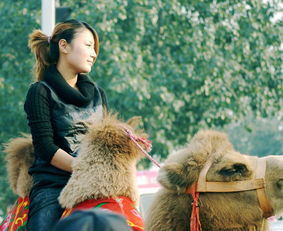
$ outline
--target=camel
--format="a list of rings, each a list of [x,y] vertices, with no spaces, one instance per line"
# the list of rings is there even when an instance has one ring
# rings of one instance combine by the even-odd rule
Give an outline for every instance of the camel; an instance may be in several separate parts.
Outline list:
[[[77,210],[95,207],[101,207],[124,215],[130,227],[134,230],[138,231],[143,230],[143,222],[141,217],[135,207],[137,206],[139,197],[136,182],[136,167],[137,161],[143,157],[143,153],[135,143],[131,140],[129,136],[135,139],[141,146],[147,148],[149,144],[146,139],[147,135],[142,130],[136,129],[139,122],[140,118],[135,117],[131,119],[126,123],[118,120],[116,115],[109,114],[101,121],[97,122],[93,121],[92,124],[87,124],[88,131],[81,143],[80,150],[73,164],[73,171],[71,177],[59,196],[59,201],[63,208],[67,208],[62,216],[65,217]],[[30,135],[25,135],[24,137],[13,139],[6,145],[5,151],[7,154],[7,165],[9,181],[13,191],[21,198],[27,198],[32,185],[32,180],[27,171],[32,164],[33,160],[33,149]]]
[[[268,227],[266,218],[270,216],[282,213],[283,205],[283,156],[268,156],[261,158],[254,156],[245,155],[235,151],[226,134],[217,131],[209,130],[198,132],[186,147],[169,155],[158,174],[158,180],[162,187],[156,195],[145,219],[145,231],[170,231],[174,230],[179,231],[197,230],[208,231],[266,231]],[[258,199],[257,194],[261,194],[262,199]]]

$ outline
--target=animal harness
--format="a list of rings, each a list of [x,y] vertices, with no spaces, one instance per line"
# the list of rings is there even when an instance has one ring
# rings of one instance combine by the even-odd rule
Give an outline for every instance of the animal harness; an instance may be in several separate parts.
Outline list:
[[[96,208],[100,208],[109,210],[113,212],[115,212],[122,215],[126,218],[128,225],[135,231],[143,231],[144,229],[143,219],[135,207],[133,201],[127,197],[125,197],[121,196],[121,197],[105,199],[91,199],[78,204],[73,208],[71,209],[66,209],[63,214],[62,217],[63,218],[69,215],[73,212],[79,210],[84,210],[96,207]]]
[[[192,210],[190,226],[191,231],[202,231],[199,214],[199,203],[198,205],[199,194],[205,192],[236,192],[252,190],[256,190],[257,195],[259,203],[263,213],[263,217],[267,218],[273,215],[273,210],[267,198],[265,188],[266,183],[265,182],[266,160],[263,158],[258,158],[255,162],[255,174],[253,179],[249,180],[240,181],[222,182],[210,182],[206,181],[206,176],[209,169],[213,163],[213,157],[209,156],[207,161],[201,171],[197,182],[196,182],[188,188],[187,187],[186,193],[191,195],[193,199],[192,206]]]

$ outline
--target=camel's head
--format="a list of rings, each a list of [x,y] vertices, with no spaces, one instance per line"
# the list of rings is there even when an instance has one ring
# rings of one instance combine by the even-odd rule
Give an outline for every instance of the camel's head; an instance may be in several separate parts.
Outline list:
[[[147,135],[141,130],[136,128],[140,121],[140,117],[132,117],[128,122],[123,122],[117,119],[117,116],[113,115],[108,115],[101,121],[95,122],[88,127],[88,132],[82,141],[80,148],[79,154],[79,158],[85,157],[88,159],[92,158],[93,162],[99,161],[108,162],[112,163],[112,162],[125,164],[130,161],[130,162],[139,160],[142,156],[142,153],[135,143],[129,138],[129,132],[133,137],[138,138],[137,140],[138,144],[145,148],[145,144],[141,141],[146,140]]]
[[[164,165],[161,169],[158,178],[159,182],[169,191],[179,193],[184,193],[193,183],[198,181],[199,175],[205,164],[209,158],[212,163],[208,170],[206,177],[206,181],[211,182],[231,182],[251,180],[255,178],[255,171],[259,158],[254,156],[244,155],[234,150],[226,135],[223,133],[209,130],[200,132],[195,135],[188,146],[182,150],[171,155],[166,161]],[[275,213],[279,213],[283,208],[283,157],[279,156],[269,156],[262,159],[266,159],[266,171],[265,175],[267,198]],[[201,199],[203,204],[207,203],[210,207],[213,202],[214,210],[218,211],[217,207],[219,207],[219,214],[224,211],[221,207],[225,208],[225,203],[237,203],[237,206],[234,206],[236,212],[242,207],[246,208],[250,207],[250,210],[257,211],[253,213],[261,217],[261,213],[255,189],[250,191],[229,193],[201,193]],[[233,206],[228,209],[232,215]]]
[[[197,181],[200,172],[209,157],[212,158],[213,163],[208,172],[207,180],[216,181],[228,181],[248,179],[253,174],[250,159],[252,157],[245,156],[235,151],[229,141],[225,134],[215,131],[202,131],[195,135],[189,145],[185,148],[169,156],[164,165],[160,171],[159,178],[160,183],[165,187],[172,190],[177,189],[183,191],[193,183]]]

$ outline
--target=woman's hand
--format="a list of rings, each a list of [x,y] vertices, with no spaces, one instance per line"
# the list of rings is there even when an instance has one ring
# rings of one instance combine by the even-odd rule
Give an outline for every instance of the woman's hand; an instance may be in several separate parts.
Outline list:
[[[51,160],[50,164],[60,169],[68,172],[72,172],[72,163],[74,159],[75,158],[63,150],[62,149],[58,149]]]

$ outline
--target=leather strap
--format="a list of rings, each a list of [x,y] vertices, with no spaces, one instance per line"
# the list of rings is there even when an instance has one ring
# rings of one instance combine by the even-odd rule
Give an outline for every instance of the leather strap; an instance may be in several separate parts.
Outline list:
[[[213,155],[210,154],[199,175],[199,177],[197,183],[197,192],[208,192],[206,191],[207,187],[207,183],[206,178],[207,173],[213,162]]]
[[[205,163],[203,168],[200,173],[199,178],[197,182],[197,192],[236,192],[252,190],[256,190],[256,191],[260,206],[263,212],[263,217],[267,218],[273,215],[273,210],[267,198],[265,188],[265,180],[266,160],[262,158],[257,158],[256,162],[254,179],[242,181],[220,182],[207,182],[206,177],[207,173],[211,166],[213,162],[213,157],[214,156],[210,155]],[[191,189],[189,187],[186,191],[186,193],[190,193]]]
[[[252,180],[241,181],[223,182],[205,182],[205,184],[201,184],[201,188],[198,187],[197,191],[200,192],[236,192],[252,190],[257,189],[261,189],[265,187],[265,184],[264,179],[254,179]]]
[[[266,218],[267,218],[273,215],[273,210],[267,198],[266,194],[265,187],[261,188],[256,190],[260,206],[263,212],[263,216]],[[265,185],[265,180],[264,182],[265,176],[266,164],[266,160],[261,158],[259,158],[257,162],[256,174],[255,177],[263,179],[264,187]]]

